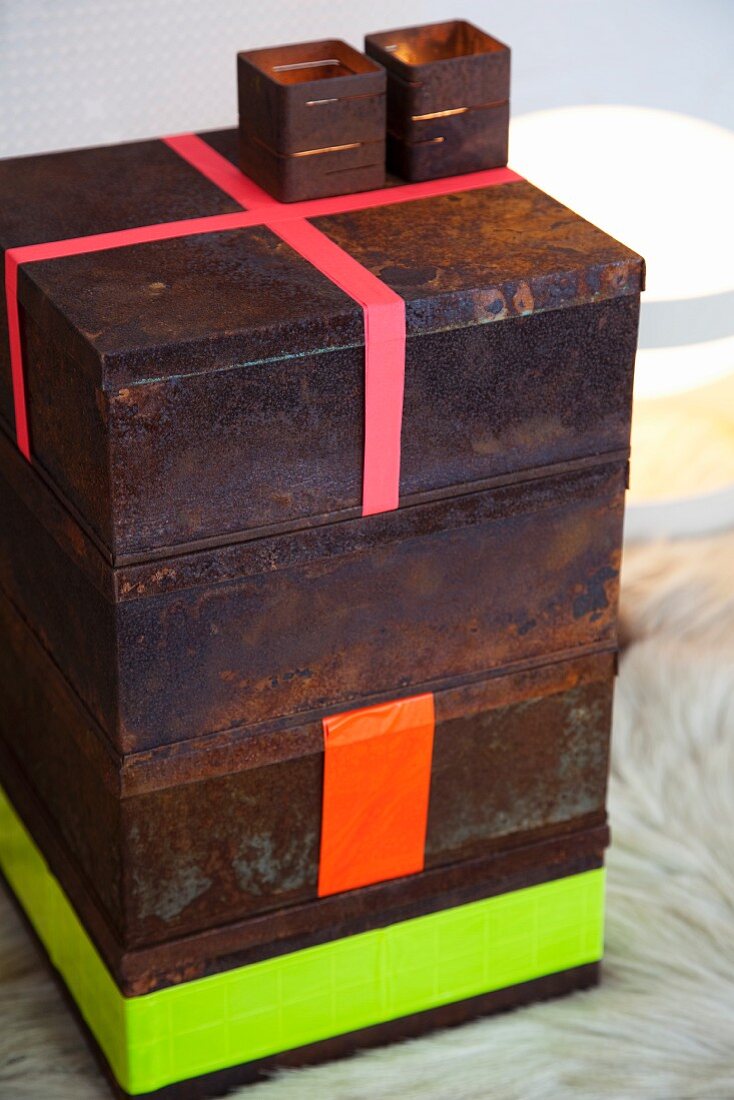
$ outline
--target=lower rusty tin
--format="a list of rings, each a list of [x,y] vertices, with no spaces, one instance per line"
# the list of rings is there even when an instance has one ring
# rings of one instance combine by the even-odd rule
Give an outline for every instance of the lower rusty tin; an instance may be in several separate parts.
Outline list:
[[[307,1064],[341,1056],[361,1048],[418,1035],[433,1028],[455,1025],[478,1016],[589,986],[598,981],[600,940],[598,887],[591,886],[592,880],[599,885],[605,838],[602,831],[579,833],[566,839],[565,847],[557,844],[553,851],[546,845],[537,845],[525,851],[525,869],[520,871],[501,866],[501,860],[488,872],[481,887],[464,893],[463,899],[450,890],[436,897],[422,915],[431,920],[432,913],[445,925],[448,917],[448,940],[435,932],[430,941],[424,935],[422,956],[428,955],[434,980],[441,980],[442,962],[451,956],[452,948],[462,947],[450,933],[454,922],[451,910],[457,906],[477,911],[471,901],[477,902],[486,916],[488,906],[500,914],[506,899],[512,904],[524,887],[538,887],[547,899],[574,879],[573,887],[578,885],[578,878],[585,879],[586,891],[575,914],[561,915],[562,933],[559,940],[559,909],[551,905],[551,923],[544,924],[545,910],[537,892],[531,909],[525,907],[525,920],[520,914],[520,944],[532,940],[541,949],[556,940],[567,965],[528,980],[515,982],[487,992],[468,994],[469,989],[488,985],[486,979],[477,981],[475,968],[473,978],[467,979],[466,956],[458,961],[464,963],[464,980],[459,989],[444,976],[440,997],[425,981],[425,966],[417,968],[424,978],[422,998],[414,995],[405,1006],[412,1005],[412,1010],[393,1016],[389,999],[392,979],[410,972],[410,952],[405,956],[405,924],[403,918],[397,917],[397,950],[387,951],[387,958],[401,959],[397,966],[390,966],[383,949],[389,945],[383,936],[392,938],[391,922],[380,923],[379,919],[372,922],[373,944],[379,948],[372,952],[371,965],[363,969],[363,986],[369,991],[381,979],[388,1008],[378,1012],[361,1013],[361,1019],[376,1021],[357,1030],[345,1030],[329,1038],[317,1038],[324,1033],[324,1010],[314,1028],[313,1021],[301,1028],[301,1034],[314,1036],[302,1046],[287,1029],[274,1030],[280,1022],[280,1010],[273,1015],[270,1005],[273,1001],[284,1005],[284,1011],[297,1012],[302,1004],[313,1010],[315,998],[343,1030],[345,1022],[334,1006],[333,998],[355,996],[354,983],[346,991],[340,987],[338,970],[321,967],[321,982],[312,965],[300,966],[300,975],[308,991],[316,989],[316,997],[296,998],[293,989],[293,953],[284,959],[274,982],[259,989],[250,990],[250,997],[238,996],[242,973],[236,952],[226,960],[218,959],[218,995],[208,997],[204,1005],[196,1003],[201,994],[184,974],[174,979],[175,988],[162,989],[154,1006],[152,997],[141,998],[132,993],[132,999],[121,1004],[119,987],[114,992],[115,974],[105,980],[105,992],[98,1002],[80,996],[79,1007],[85,1033],[116,1096],[124,1098],[131,1092],[157,1100],[168,1100],[219,1095],[222,1089],[254,1081],[276,1068]],[[253,1007],[255,1016],[275,1017],[264,1042],[258,1044],[260,1049],[278,1047],[278,1036],[285,1036],[278,1053],[252,1058],[247,1056],[253,1054],[252,1027]],[[484,969],[484,953],[475,916],[469,923],[470,939],[473,943],[473,957],[480,974]],[[101,1029],[105,1024],[104,1011],[111,1008],[124,1017],[116,1021],[119,1029],[111,1039]],[[329,950],[345,947],[348,969],[353,948],[362,937],[347,934],[341,941],[327,946]],[[66,992],[62,980],[71,978],[69,960],[54,954],[53,965],[58,966],[61,989]],[[183,1065],[174,1060],[184,1043],[194,1042],[194,1058]],[[509,950],[516,945],[511,928],[506,928],[505,942]],[[73,1011],[76,1006],[73,997],[79,995],[79,988],[71,982],[69,1001]],[[484,922],[485,935],[492,935],[492,918]],[[443,1002],[444,993],[451,993],[448,1004]],[[41,946],[49,946],[50,938],[46,936]],[[534,972],[526,963],[520,970]],[[125,1060],[121,1060],[119,1053],[122,1044]],[[524,957],[535,956],[532,947]],[[98,1047],[93,1034],[103,1041]],[[324,984],[331,996],[324,997]],[[234,932],[241,937],[243,931],[241,927]],[[130,1063],[135,1062],[134,1080]],[[212,1047],[213,1038],[220,1041]],[[591,898],[589,886],[596,896]],[[588,906],[596,912],[588,914]],[[410,925],[410,915],[404,915]],[[282,960],[270,959],[277,964]],[[420,1008],[421,1002],[429,1007]],[[130,1007],[130,1015],[124,1010]]]
[[[462,889],[475,875],[460,868],[510,856],[511,851],[580,830],[604,826],[614,655],[610,653],[575,658],[509,675],[490,676],[435,693],[436,719],[424,873],[317,901],[317,888],[323,781],[323,740],[320,722],[314,720],[256,734],[235,733],[215,744],[142,754],[116,762],[107,752],[102,733],[18,616],[1,600],[0,627],[5,644],[0,652],[0,771],[3,784],[36,833],[46,828],[66,855],[54,869],[70,896],[81,892],[80,911],[91,927],[103,923],[120,952],[139,951],[237,921],[250,921],[249,949],[256,950],[257,936],[293,938],[326,935],[329,927],[426,904],[438,886]]]
[[[348,1056],[360,1051],[424,1036],[434,1031],[459,1026],[477,1019],[591,988],[600,982],[601,964],[596,962],[561,971],[523,983],[386,1022],[228,1069],[211,1073],[137,1096],[137,1100],[206,1100],[228,1095],[230,1090],[270,1079],[278,1071],[318,1065]],[[76,1020],[91,1051],[117,1100],[129,1100],[129,1094],[120,1088],[84,1020],[46,956],[50,971]],[[45,954],[27,919],[26,927],[40,951]]]
[[[388,162],[391,169],[408,180],[423,180],[507,165],[510,77],[510,50],[502,43],[464,20],[453,21],[368,35],[364,41],[367,54],[384,65],[387,71],[388,107]]]
[[[283,203],[383,187],[385,183],[385,97],[386,75],[383,68],[341,40],[330,39],[241,52],[237,58],[238,82],[240,164],[244,172]]]
[[[0,773],[5,792],[93,942],[123,996],[137,996],[376,929],[405,920],[601,867],[610,832],[606,825],[560,831],[486,856],[424,871],[419,874],[285,907],[138,948],[122,944],[65,844],[51,824],[41,803],[0,745]]]
[[[119,752],[134,753],[248,727],[271,728],[275,719],[304,721],[375,702],[439,688],[501,670],[549,662],[573,651],[614,647],[626,462],[596,460],[526,475],[527,479],[367,518],[203,550],[137,565],[112,568],[7,441],[0,449],[0,588],[31,628]]]

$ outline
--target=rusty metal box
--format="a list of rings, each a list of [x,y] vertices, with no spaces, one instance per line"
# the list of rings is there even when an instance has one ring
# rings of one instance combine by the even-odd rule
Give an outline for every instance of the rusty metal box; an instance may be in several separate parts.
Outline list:
[[[355,517],[360,514],[365,405],[364,320],[362,307],[262,223],[78,254],[20,264],[18,285],[33,468],[75,516],[108,561],[118,564]],[[407,339],[400,486],[401,508],[596,456],[627,454],[642,264],[639,257],[521,179],[491,186],[320,216],[311,207],[309,224],[375,275],[405,303]],[[153,141],[0,162],[0,244],[4,249],[170,221],[236,215],[242,207],[163,143]],[[0,330],[0,425],[13,438],[14,418],[6,332]],[[205,144],[237,163],[236,132],[205,136]]]
[[[116,982],[116,995],[135,998],[487,898],[599,869],[607,836],[604,806],[634,354],[643,266],[641,259],[526,182],[511,175],[482,177],[469,191],[372,192],[364,207],[242,210],[234,131],[194,144],[222,154],[224,190],[163,141],[37,157],[0,165],[0,235],[22,360],[30,437],[29,462],[18,447],[18,371],[0,361],[0,773],[3,785]],[[326,751],[322,722],[345,712],[430,695],[436,706],[423,868],[322,897],[317,887]],[[312,231],[384,284],[404,311],[407,342],[399,507],[379,514],[361,515],[365,412],[365,314],[358,301],[296,252],[285,229],[299,219],[306,238]],[[593,981],[600,949],[596,941],[579,966],[523,991],[520,980],[488,1008]],[[15,249],[84,237],[78,249],[39,251],[13,268]],[[414,1028],[466,1018],[479,1006],[430,1010]],[[136,239],[136,227],[172,222],[185,231]],[[405,1021],[393,1030],[379,1017],[379,1037],[408,1033]]]
[[[320,718],[274,720],[254,733],[240,730],[168,751],[116,757],[106,747],[106,737],[10,603],[0,595],[0,767],[3,785],[37,837],[44,831],[54,836],[52,867],[90,928],[96,929],[118,968],[124,955],[151,957],[151,948],[245,921],[266,947],[281,938],[346,934],[397,911],[420,912],[432,896],[452,882],[457,890],[482,880],[482,866],[491,870],[498,856],[543,842],[572,852],[574,836],[604,829],[609,734],[615,655],[610,649],[510,672],[482,674],[438,691],[423,872],[372,885],[365,899],[355,890],[319,897],[318,880],[323,791],[324,743]],[[195,937],[186,956],[191,975],[195,962]],[[137,973],[135,993],[152,973]]]
[[[506,165],[508,148],[510,73],[510,48],[464,20],[405,28],[368,35],[365,40],[366,53],[387,68],[387,89],[388,163],[390,169],[407,180],[423,180]]]
[[[325,40],[242,52],[238,56],[238,82],[240,163],[243,170],[280,201],[288,202],[382,187],[385,181],[385,73],[381,67],[341,40]]]
[[[364,380],[363,319],[354,301],[305,262],[269,227],[261,224],[74,254],[20,265],[18,283],[32,449],[28,463],[13,444],[9,369],[0,372],[0,400],[7,430],[0,438],[0,590],[42,645],[117,760],[270,735],[275,725],[304,728],[335,712],[613,650],[634,357],[643,262],[635,255],[524,181],[477,189],[329,214],[313,221],[328,239],[377,275],[405,301],[408,336],[400,508],[374,516],[359,516]],[[162,142],[18,160],[0,167],[4,246],[74,234],[115,233],[138,222],[229,215],[234,202]],[[202,143],[236,161],[236,135],[227,131]],[[100,206],[80,206],[76,192],[104,179]]]

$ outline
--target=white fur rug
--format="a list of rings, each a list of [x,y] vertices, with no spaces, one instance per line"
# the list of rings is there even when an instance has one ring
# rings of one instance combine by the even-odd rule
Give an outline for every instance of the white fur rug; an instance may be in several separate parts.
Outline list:
[[[625,562],[623,613],[625,649],[616,697],[611,812],[614,840],[609,859],[607,952],[603,984],[597,989],[311,1070],[292,1072],[237,1094],[249,1100],[429,1100],[734,1100],[734,533],[719,538],[628,550]],[[20,1100],[93,1100],[107,1095],[93,1062],[6,899],[0,896],[0,1096]]]

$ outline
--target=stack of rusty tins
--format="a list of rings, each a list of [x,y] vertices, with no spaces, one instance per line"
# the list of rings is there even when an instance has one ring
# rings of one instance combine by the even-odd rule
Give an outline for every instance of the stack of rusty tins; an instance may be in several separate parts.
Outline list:
[[[66,983],[119,1091],[132,1095],[206,1095],[278,1065],[313,1060],[593,982],[600,959],[606,775],[616,640],[617,592],[642,260],[506,168],[283,206],[239,172],[236,131],[17,159],[0,165],[0,223],[8,305],[0,384],[0,746],[1,866]]]
[[[421,181],[505,166],[508,155],[510,48],[464,19],[445,22],[366,35],[364,55],[342,40],[331,39],[248,51],[238,54],[239,162],[242,170],[282,203],[384,187],[387,169],[407,181]]]

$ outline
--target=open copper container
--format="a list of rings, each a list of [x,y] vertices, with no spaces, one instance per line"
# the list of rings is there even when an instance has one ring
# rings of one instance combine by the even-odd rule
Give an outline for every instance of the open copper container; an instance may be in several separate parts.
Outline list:
[[[326,40],[243,52],[238,55],[240,162],[242,170],[280,201],[288,202],[383,187],[385,179],[385,106],[386,76],[383,68],[341,40]]]
[[[388,168],[408,180],[422,180],[507,165],[509,110],[510,49],[467,21],[457,20],[368,35],[365,40],[365,52],[387,69]]]

